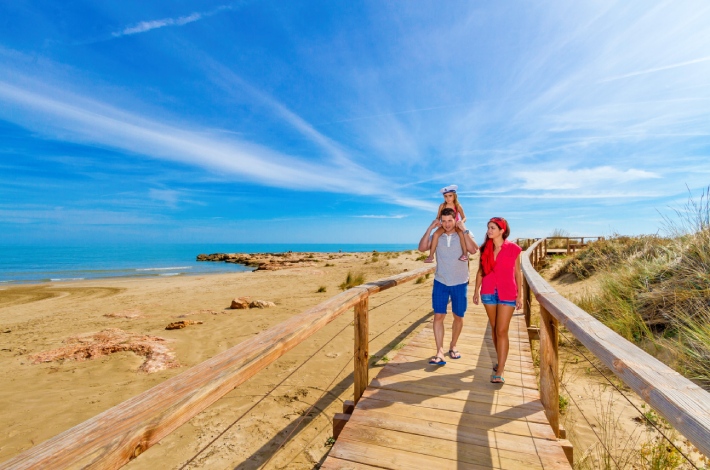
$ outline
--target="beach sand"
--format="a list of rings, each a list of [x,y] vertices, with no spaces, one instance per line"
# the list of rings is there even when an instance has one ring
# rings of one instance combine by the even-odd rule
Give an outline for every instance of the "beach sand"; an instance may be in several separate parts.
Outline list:
[[[7,459],[86,420],[327,299],[336,294],[348,271],[364,273],[367,282],[424,266],[417,251],[392,255],[381,253],[375,262],[371,253],[345,254],[316,254],[313,266],[267,271],[215,275],[101,280],[4,287],[0,289],[0,364],[4,378],[0,387],[0,462]],[[332,416],[342,410],[342,400],[352,399],[352,362],[353,342],[352,313],[347,312],[125,466],[132,469],[180,468],[189,462],[186,468],[312,468],[330,450],[325,443],[332,434]],[[370,301],[370,352],[373,362],[388,354],[431,319],[430,296],[432,278],[418,284],[412,282],[376,295]],[[35,355],[67,346],[72,337],[94,334],[109,329],[119,329],[128,334],[163,338],[180,366],[149,373],[139,370],[146,358],[126,350],[88,360],[67,359],[34,364]],[[228,310],[232,298],[243,296],[275,302],[276,306],[268,309]],[[169,323],[180,320],[203,321],[177,330],[164,330]],[[370,376],[374,378],[382,362],[373,365]],[[315,292],[324,285],[327,292]]]

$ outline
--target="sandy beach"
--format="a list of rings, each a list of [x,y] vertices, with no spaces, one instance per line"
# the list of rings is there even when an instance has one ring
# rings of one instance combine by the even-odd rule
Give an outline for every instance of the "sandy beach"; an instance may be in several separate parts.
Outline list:
[[[336,294],[349,271],[364,274],[366,282],[423,266],[416,251],[393,254],[382,253],[373,260],[373,253],[343,254],[315,254],[312,265],[272,271],[143,279],[117,279],[0,287],[0,363],[5,377],[0,388],[1,421],[3,433],[0,455],[1,462],[171,377]],[[271,457],[266,468],[312,468],[327,452],[326,440],[332,435],[331,418],[342,409],[342,400],[352,399],[352,314],[343,315],[130,463],[127,468],[180,468],[189,462],[188,468],[260,468]],[[370,332],[373,363],[386,355],[429,320],[431,278],[420,284],[410,283],[379,294],[371,300]],[[35,364],[39,355],[90,339],[95,333],[116,334],[129,338],[155,337],[172,352],[176,367],[149,373],[140,370],[147,358],[128,350],[86,360],[62,359]],[[276,306],[267,309],[229,310],[231,299],[243,296],[274,302]],[[175,330],[164,329],[169,323],[182,320],[203,322]],[[378,372],[374,364],[371,377]]]

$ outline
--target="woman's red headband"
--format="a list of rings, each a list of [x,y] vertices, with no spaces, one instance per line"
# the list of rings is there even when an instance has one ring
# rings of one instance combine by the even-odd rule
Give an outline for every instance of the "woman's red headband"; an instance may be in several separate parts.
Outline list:
[[[501,230],[505,231],[507,227],[507,225],[504,219],[496,217],[489,219],[489,223],[492,222],[496,223],[500,228]]]

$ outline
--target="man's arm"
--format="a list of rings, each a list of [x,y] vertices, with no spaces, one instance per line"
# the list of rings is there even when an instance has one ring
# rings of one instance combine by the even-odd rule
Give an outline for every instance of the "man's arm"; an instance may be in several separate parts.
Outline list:
[[[478,251],[479,248],[470,232],[466,234],[467,230],[463,221],[457,221],[457,227],[463,232],[463,236],[467,249],[469,253],[474,254]]]
[[[442,225],[438,219],[432,222],[420,240],[418,247],[418,250],[422,252],[428,251],[431,247],[431,239],[430,234],[432,229],[440,227]]]

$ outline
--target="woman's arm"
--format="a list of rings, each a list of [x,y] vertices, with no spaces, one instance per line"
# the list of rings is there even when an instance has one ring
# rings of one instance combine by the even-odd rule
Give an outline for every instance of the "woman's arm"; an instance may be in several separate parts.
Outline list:
[[[517,256],[515,267],[515,275],[518,293],[517,294],[516,305],[516,309],[520,309],[523,308],[523,277],[520,262],[520,255]]]
[[[479,305],[480,295],[479,295],[482,282],[482,271],[479,266],[479,268],[477,272],[473,296],[472,301],[475,305]]]

